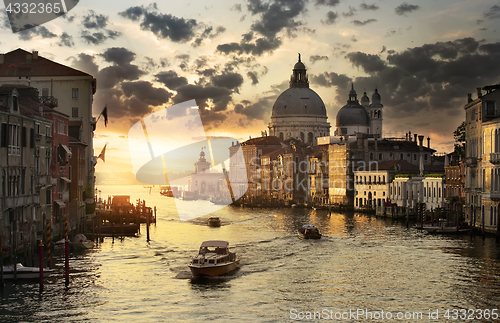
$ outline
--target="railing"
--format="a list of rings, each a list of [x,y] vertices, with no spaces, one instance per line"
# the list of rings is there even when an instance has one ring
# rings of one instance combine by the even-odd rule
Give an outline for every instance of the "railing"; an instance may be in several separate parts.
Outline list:
[[[35,137],[36,141],[41,141],[42,137],[42,134],[35,134]]]
[[[472,167],[473,167],[477,166],[478,158],[476,157],[467,157],[465,160],[466,165]]]
[[[39,97],[39,102],[44,104],[48,104],[49,106],[53,108],[58,106],[58,99],[52,96],[43,96]]]
[[[490,162],[493,164],[500,164],[500,153],[490,153]]]
[[[492,200],[496,200],[496,201],[500,200],[500,191],[494,191],[490,192],[490,199]]]
[[[52,142],[52,137],[50,136],[46,136],[46,142]]]

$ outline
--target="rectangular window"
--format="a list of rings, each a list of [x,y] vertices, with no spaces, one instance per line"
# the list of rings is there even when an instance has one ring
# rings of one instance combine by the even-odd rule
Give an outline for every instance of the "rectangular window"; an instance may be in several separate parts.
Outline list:
[[[72,117],[74,118],[78,118],[78,107],[72,107]]]
[[[79,97],[79,88],[72,88],[72,99],[78,99]]]
[[[495,116],[495,102],[493,101],[487,101],[485,102],[486,108],[486,115],[489,116]]]
[[[17,96],[13,96],[13,111],[16,111],[14,112],[18,111],[18,98]]]
[[[51,137],[51,128],[50,126],[46,126],[46,131],[45,133],[46,137]]]
[[[20,126],[11,124],[9,126],[9,138],[8,153],[11,155],[20,155],[20,143],[19,132]]]
[[[65,126],[64,121],[58,120],[58,134],[65,134]]]

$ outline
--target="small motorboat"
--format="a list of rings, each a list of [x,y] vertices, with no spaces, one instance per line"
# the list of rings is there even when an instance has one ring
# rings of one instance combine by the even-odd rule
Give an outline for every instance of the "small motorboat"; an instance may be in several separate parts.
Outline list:
[[[299,238],[304,239],[320,239],[322,236],[318,228],[313,225],[307,224],[308,225],[304,225],[298,230],[298,234]]]
[[[17,263],[16,267],[16,271],[17,279],[38,279],[40,275],[39,267],[24,267],[21,263]],[[12,280],[15,279],[14,265],[9,265],[7,266],[3,266],[3,275],[4,279]],[[56,270],[47,268],[43,268],[43,277],[45,278],[51,275]]]
[[[219,217],[210,217],[208,220],[208,225],[211,227],[219,227],[221,226],[221,222]]]
[[[77,234],[73,240],[69,242],[69,247],[73,250],[83,250],[90,249],[94,247],[94,243],[92,240],[88,240],[86,236],[82,234]],[[65,243],[65,239],[61,239],[55,243],[55,247],[58,248],[64,248]]]
[[[239,267],[240,262],[235,253],[228,250],[229,243],[226,241],[221,241],[216,240],[212,241],[206,241],[201,244],[198,255],[193,258],[189,267],[194,277],[195,276],[217,276],[229,273],[233,271]]]

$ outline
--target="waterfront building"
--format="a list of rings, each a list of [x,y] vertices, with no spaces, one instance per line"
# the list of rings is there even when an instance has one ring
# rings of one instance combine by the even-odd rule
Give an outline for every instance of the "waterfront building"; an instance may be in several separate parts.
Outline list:
[[[0,197],[0,231],[3,247],[15,254],[21,249],[28,249],[36,247],[36,242],[44,236],[45,229],[44,224],[46,219],[50,219],[52,215],[52,203],[51,188],[53,184],[50,167],[52,152],[51,148],[52,138],[52,121],[43,116],[43,110],[51,108],[47,104],[39,101],[38,92],[34,88],[23,86],[5,86],[0,86],[0,172],[1,176]]]
[[[468,206],[466,213],[473,224],[485,231],[495,232],[499,230],[500,194],[500,111],[497,106],[500,101],[500,83],[477,89],[477,99],[472,100],[472,95],[468,93],[468,102],[464,107],[466,114],[466,188],[466,202]]]
[[[201,150],[198,161],[195,164],[195,172],[189,176],[188,181],[188,191],[193,192],[196,198],[207,198],[213,196],[221,191],[221,185],[224,183],[220,180],[225,180],[224,172],[215,172],[213,168],[210,167],[211,163],[206,160],[205,156],[205,152]]]
[[[458,211],[461,216],[464,215],[465,197],[465,177],[465,163],[460,156],[460,159],[456,157],[451,154],[447,155],[447,160],[445,164],[445,197],[448,204],[448,208],[452,211]]]
[[[92,114],[93,95],[96,91],[96,79],[88,74],[50,60],[39,55],[37,51],[30,52],[20,49],[16,50],[0,55],[0,84],[26,85],[36,88],[41,95],[41,99],[50,101],[54,97],[58,99],[58,105],[53,108],[57,111],[69,116],[70,121],[82,120],[82,135],[81,140],[86,144],[85,157],[84,184],[86,191],[94,192],[94,171],[95,161],[93,157],[93,132],[97,123]],[[93,203],[94,194],[88,194],[86,198],[88,204]]]
[[[328,149],[328,145],[317,146],[312,147],[315,151],[308,155],[308,177],[309,193],[306,201],[314,205],[325,205],[329,203],[329,196],[328,192],[329,186],[329,179],[328,172],[329,166]]]
[[[74,227],[76,220],[76,226],[80,226],[85,225],[86,221],[91,221],[94,212],[92,204],[86,204],[85,202],[88,196],[94,193],[85,185],[86,171],[85,165],[86,163],[86,150],[88,145],[83,138],[83,120],[74,120],[69,122],[68,132],[69,134],[69,147],[72,153],[70,158],[68,167],[69,171],[70,187],[70,208],[72,216],[70,216],[71,227]]]
[[[316,145],[316,138],[330,135],[330,124],[326,121],[328,119],[324,102],[318,94],[309,88],[309,84],[305,66],[301,60],[299,53],[299,58],[293,69],[289,84],[289,88],[279,95],[273,106],[272,110],[271,121],[268,127],[270,136],[276,136],[281,140],[294,139],[299,140],[310,145]]]

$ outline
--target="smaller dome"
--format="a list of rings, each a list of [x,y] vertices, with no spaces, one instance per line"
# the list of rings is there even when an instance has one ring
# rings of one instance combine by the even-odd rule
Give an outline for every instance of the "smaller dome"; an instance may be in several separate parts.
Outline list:
[[[378,89],[375,89],[375,91],[373,95],[372,96],[372,101],[378,100],[379,102],[381,99],[381,97],[379,93],[378,94]]]
[[[361,99],[361,102],[368,102],[370,101],[365,91]]]
[[[348,104],[341,108],[337,114],[336,121],[336,127],[360,126],[364,126],[369,127],[370,125],[370,119],[365,109],[361,105],[357,104],[352,104]]]
[[[304,70],[306,69],[304,64],[299,60],[296,64],[295,64],[293,69],[296,70]]]

